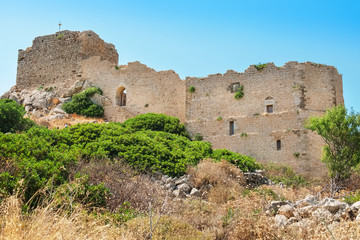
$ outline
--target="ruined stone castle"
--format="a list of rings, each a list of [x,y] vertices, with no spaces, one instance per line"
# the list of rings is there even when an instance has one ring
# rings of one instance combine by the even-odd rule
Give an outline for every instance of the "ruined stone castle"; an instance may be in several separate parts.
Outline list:
[[[172,70],[158,72],[138,62],[133,62],[126,65],[118,65],[118,54],[114,45],[104,42],[98,35],[91,31],[78,32],[62,31],[55,34],[35,38],[32,46],[25,50],[19,50],[16,89],[35,89],[40,86],[54,87],[59,95],[76,83],[86,81],[101,88],[107,100],[101,102],[105,109],[105,118],[110,121],[123,121],[136,115],[150,112],[162,113],[179,118],[193,136],[197,134],[201,135],[205,141],[211,142],[214,148],[225,148],[254,157],[257,161],[264,162],[271,161],[285,163],[306,174],[319,175],[324,172],[320,159],[323,144],[321,138],[304,127],[307,117],[314,115],[322,115],[327,109],[339,104],[344,104],[342,84],[342,77],[334,67],[321,64],[290,62],[279,68],[270,62],[261,68],[252,65],[242,73],[230,70],[223,74],[214,74],[203,78],[187,77],[184,81]],[[233,96],[242,88],[243,98],[237,99]]]

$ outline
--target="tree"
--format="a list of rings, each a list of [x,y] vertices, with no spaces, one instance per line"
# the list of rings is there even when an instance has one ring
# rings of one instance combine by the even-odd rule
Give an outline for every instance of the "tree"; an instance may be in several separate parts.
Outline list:
[[[325,142],[324,151],[321,161],[325,162],[329,170],[329,174],[331,178],[330,189],[331,193],[335,193],[343,187],[344,180],[349,178],[353,169],[360,163],[360,115],[351,110],[350,114],[345,107],[340,105],[327,110],[326,114],[321,117],[311,117],[308,121],[307,128],[318,133]]]
[[[0,132],[6,133],[9,132],[21,131],[26,130],[34,124],[30,119],[23,118],[26,112],[25,111],[23,106],[22,105],[18,105],[14,100],[6,99],[0,99]]]

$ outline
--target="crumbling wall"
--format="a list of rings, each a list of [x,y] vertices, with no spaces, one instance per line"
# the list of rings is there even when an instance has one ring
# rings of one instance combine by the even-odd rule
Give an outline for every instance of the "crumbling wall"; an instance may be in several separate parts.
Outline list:
[[[118,66],[114,64],[110,65],[107,61],[103,61],[98,57],[93,57],[85,60],[82,68],[83,78],[91,82],[102,89],[104,95],[108,97],[110,101],[109,106],[105,106],[105,117],[111,121],[123,121],[133,116],[150,112],[167,114],[171,116],[178,117],[183,123],[185,120],[185,82],[179,78],[178,74],[171,70],[158,72],[138,62],[134,62],[127,65]],[[117,94],[119,88],[126,90],[126,105],[122,106],[118,105]]]
[[[50,86],[64,89],[69,87],[78,79],[82,77],[81,67],[82,61],[92,56],[99,56],[104,60],[117,64],[118,60],[118,54],[113,45],[104,42],[98,35],[91,31],[78,32],[70,31],[62,31],[55,34],[38,37],[33,40],[33,45],[25,50],[19,50],[18,57],[18,65],[16,85],[18,89],[33,89],[42,86]]]
[[[195,88],[193,93],[187,91],[186,100],[186,120],[187,128],[193,135],[199,133],[216,148],[227,148],[254,157],[261,162],[272,161],[291,165],[299,172],[319,176],[324,173],[324,168],[320,160],[323,143],[319,137],[305,129],[304,125],[308,117],[312,115],[321,115],[329,108],[337,104],[343,104],[341,77],[334,67],[304,63],[290,62],[281,67],[277,67],[271,63],[261,70],[257,70],[254,66],[250,66],[243,74],[231,70],[224,74],[209,75],[205,78],[186,78],[186,89]],[[243,85],[244,96],[238,100],[234,99],[235,94],[234,87],[237,84]],[[267,112],[267,105],[272,105],[272,113]],[[230,128],[233,123],[234,133],[232,136]],[[278,141],[280,141],[280,149],[278,149]]]

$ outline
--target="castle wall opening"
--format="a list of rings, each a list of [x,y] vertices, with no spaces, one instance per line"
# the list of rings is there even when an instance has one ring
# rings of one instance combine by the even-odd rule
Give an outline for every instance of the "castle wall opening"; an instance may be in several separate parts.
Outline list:
[[[121,86],[119,87],[118,88],[116,92],[116,105],[121,106],[126,106],[126,97],[127,93],[125,88]]]

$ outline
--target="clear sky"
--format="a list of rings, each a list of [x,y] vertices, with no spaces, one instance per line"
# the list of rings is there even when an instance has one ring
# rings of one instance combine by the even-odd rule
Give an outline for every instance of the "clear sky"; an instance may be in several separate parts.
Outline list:
[[[335,66],[343,76],[345,106],[360,112],[360,0],[354,0],[273,0],[239,1],[221,0],[133,0],[123,1],[91,0],[33,1],[29,0],[19,1],[10,1],[0,0],[0,96],[16,83],[17,51],[31,46],[34,37],[56,33],[60,19],[62,24],[62,30],[92,30],[107,42],[114,43],[119,54],[119,65],[137,60],[156,70],[165,70],[172,69],[182,77],[191,76],[200,77],[215,73],[225,73],[229,68],[242,73],[251,64],[274,62],[278,67],[289,61],[308,61]]]

